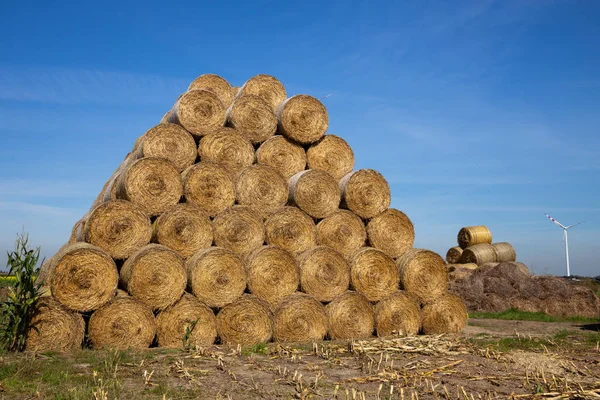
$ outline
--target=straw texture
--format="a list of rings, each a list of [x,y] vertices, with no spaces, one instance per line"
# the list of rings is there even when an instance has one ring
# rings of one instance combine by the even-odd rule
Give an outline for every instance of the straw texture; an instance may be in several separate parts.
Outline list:
[[[424,334],[459,333],[464,329],[467,321],[467,314],[465,306],[461,298],[451,293],[446,293],[431,304],[425,305],[422,310],[422,328]]]
[[[298,288],[299,284],[299,272],[297,263],[293,256],[288,252],[275,246],[265,246],[255,251],[249,258],[246,269],[247,269],[248,288],[250,292],[267,303],[272,307],[276,306],[284,297],[295,292]]]
[[[233,179],[226,169],[222,166],[217,164],[205,162],[200,162],[190,167],[182,173],[183,187],[183,194],[186,202],[195,204],[205,211],[209,216],[213,217],[234,204],[235,200],[235,188]]]
[[[276,78],[272,76],[264,74],[260,74],[249,78],[239,90],[236,96],[250,95],[254,95],[259,97],[267,103],[272,109],[276,109],[287,97],[286,90],[280,81]]]
[[[242,257],[246,257],[255,250],[261,247],[265,240],[265,231],[262,218],[255,210],[249,207],[236,205],[217,215],[213,221],[213,226],[214,242],[216,246],[222,247],[231,250]]]
[[[398,269],[391,257],[379,250],[367,247],[360,250],[354,255],[351,264],[351,287],[372,302],[376,302],[390,295],[398,290],[400,279]]]
[[[354,154],[351,148],[345,140],[335,135],[326,135],[318,141],[310,146],[306,153],[308,168],[323,170],[329,173],[338,181],[353,170],[354,166]]]
[[[387,209],[391,202],[391,195],[390,188],[387,182],[379,172],[369,169],[363,169],[349,173],[340,180],[339,184],[342,191],[342,206],[352,211],[360,217],[366,219],[374,217]]]
[[[260,145],[256,152],[256,161],[261,164],[268,165],[274,168],[287,180],[292,176],[306,168],[307,160],[306,152],[303,147],[295,143],[280,135],[277,135],[270,138]]]
[[[450,264],[457,264],[462,256],[463,250],[460,246],[456,246],[451,248],[447,251],[446,257],[446,261]]]
[[[415,295],[421,303],[430,303],[440,296],[447,290],[448,284],[448,274],[445,261],[437,254],[429,250],[417,249],[411,249],[396,261],[399,269],[401,286],[403,289]]]
[[[26,350],[31,351],[43,352],[48,351],[68,351],[80,349],[84,338],[85,328],[85,323],[83,317],[79,314],[68,310],[50,297],[45,297],[40,300],[37,310],[32,318],[30,327],[27,333]]]
[[[482,265],[486,263],[498,262],[498,255],[496,249],[493,245],[485,243],[481,243],[469,247],[464,250],[460,259],[460,263],[475,263],[479,265]]]
[[[393,258],[399,257],[413,247],[415,235],[413,224],[406,214],[396,209],[391,208],[376,216],[369,221],[366,228],[370,245],[384,252]]]
[[[230,173],[234,175],[253,163],[255,157],[253,145],[245,138],[232,128],[223,127],[214,132],[207,135],[202,138],[199,143],[198,152],[201,160],[205,162],[211,162],[219,164],[225,167]]]
[[[188,91],[204,89],[213,93],[220,99],[226,109],[231,104],[234,98],[230,84],[223,78],[215,74],[203,74],[194,80],[188,87]]]
[[[256,297],[251,295],[244,295],[234,302],[224,307],[217,315],[217,331],[222,343],[227,344],[234,344],[248,345],[267,342],[272,338],[273,326],[272,314],[269,309],[268,305]]]
[[[289,202],[295,205],[314,218],[324,218],[337,211],[340,204],[341,196],[340,190],[337,181],[329,173],[319,170],[306,170],[298,173],[289,179]]]
[[[313,97],[308,95],[296,95],[287,99],[277,107],[275,112],[277,116],[279,132],[291,140],[303,144],[311,144],[321,139],[327,130],[328,126],[328,114],[326,108],[320,101]]]
[[[497,262],[512,262],[516,261],[516,253],[513,247],[510,243],[504,242],[497,243],[492,244],[496,252],[497,256]]]
[[[179,124],[189,132],[196,137],[200,137],[224,125],[226,108],[217,95],[210,91],[204,90],[192,90],[183,94],[176,102],[168,118],[168,122]]]
[[[277,129],[277,121],[272,107],[261,98],[253,95],[243,95],[238,97],[227,111],[226,118],[226,122],[227,126],[234,128],[243,136],[248,140],[254,144],[261,143],[273,136]]]
[[[414,336],[419,332],[421,325],[421,315],[419,303],[416,297],[405,291],[397,291],[379,302],[375,308],[376,329],[378,336]]]
[[[375,319],[373,307],[365,297],[356,292],[348,291],[337,297],[325,307],[328,318],[329,326],[329,335],[331,339],[352,339],[367,338],[372,336],[375,325]]]
[[[300,281],[302,291],[311,295],[321,302],[329,302],[339,295],[343,293],[348,289],[350,281],[350,263],[344,258],[342,254],[331,248],[324,246],[319,246],[305,252],[299,257]]]
[[[489,229],[485,226],[470,226],[470,227],[462,227],[457,236],[457,241],[459,245],[462,249],[473,246],[477,244],[481,244],[485,243],[490,244],[492,243],[492,235]]]
[[[166,123],[157,125],[146,132],[139,140],[139,146],[144,157],[149,158],[162,158],[171,161],[180,172],[193,164],[196,158],[196,145],[192,135],[180,126],[175,124]]]
[[[286,206],[278,210],[266,219],[265,224],[266,243],[277,246],[294,254],[300,253],[308,250],[316,245],[316,228],[313,219],[301,210],[295,207]]]
[[[316,227],[317,244],[330,247],[338,251],[345,257],[349,258],[357,251],[364,246],[367,236],[365,227],[361,219],[355,214],[350,211],[344,210],[340,210],[333,213],[319,222]]]
[[[270,214],[286,204],[288,197],[288,186],[283,176],[270,166],[257,164],[247,167],[241,172],[237,178],[235,186],[236,190],[236,199],[238,204],[243,205],[250,206],[263,213]]]
[[[273,340],[280,342],[300,342],[319,341],[323,340],[327,333],[328,329],[328,324],[327,317],[324,306],[312,296],[300,293],[295,293],[283,299],[274,312],[273,322]]]

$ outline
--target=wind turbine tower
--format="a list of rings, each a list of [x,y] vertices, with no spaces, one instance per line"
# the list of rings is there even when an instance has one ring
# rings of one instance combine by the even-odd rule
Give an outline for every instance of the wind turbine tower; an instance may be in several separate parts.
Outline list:
[[[545,214],[547,218],[551,220],[553,222],[558,226],[563,229],[563,240],[565,244],[566,264],[566,276],[570,276],[569,254],[568,243],[568,229],[584,222],[586,221],[579,222],[575,224],[567,226],[565,226],[547,214]]]

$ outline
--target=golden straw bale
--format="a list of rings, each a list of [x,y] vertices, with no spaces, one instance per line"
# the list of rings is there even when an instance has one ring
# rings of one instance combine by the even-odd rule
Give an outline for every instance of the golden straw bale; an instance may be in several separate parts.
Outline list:
[[[290,253],[276,246],[264,246],[256,251],[248,258],[247,267],[246,265],[248,284],[248,288],[251,293],[264,301],[274,308],[283,298],[290,294],[295,292],[298,288],[300,279],[298,266],[296,261]]]
[[[213,217],[227,208],[233,205],[235,201],[235,188],[233,179],[224,167],[217,164],[205,162],[200,162],[190,167],[182,173],[183,187],[183,194],[186,202],[195,204],[205,211],[209,216]]]
[[[256,161],[261,164],[268,165],[276,169],[286,180],[297,173],[305,169],[307,162],[306,152],[303,147],[289,140],[281,135],[275,135],[260,145],[256,152]]]
[[[232,128],[223,127],[203,137],[199,142],[198,153],[202,161],[216,163],[222,165],[231,173],[235,175],[248,166],[252,165],[255,156],[253,147],[249,140],[245,138]]]
[[[421,303],[430,303],[440,296],[447,290],[448,284],[448,274],[445,261],[437,254],[429,250],[417,249],[411,249],[396,261],[400,274],[400,282],[403,289],[415,295]]]
[[[327,130],[328,126],[328,114],[324,105],[318,100],[312,96],[300,94],[290,97],[282,103],[274,110],[277,117],[279,132],[291,140],[303,144],[312,144],[322,138]]]
[[[217,95],[210,91],[204,90],[191,90],[181,95],[172,109],[168,118],[168,122],[179,124],[189,132],[196,137],[200,137],[220,127],[224,126],[226,108]]]
[[[76,222],[72,229],[68,244],[73,244],[75,243],[84,241],[84,235],[83,235],[85,223],[89,214],[90,213],[86,213],[81,219]]]
[[[216,246],[223,247],[231,250],[240,256],[245,257],[263,245],[265,240],[265,231],[262,218],[255,210],[249,207],[237,205],[229,208],[216,216],[213,221],[213,226],[214,242]]]
[[[481,244],[485,243],[490,244],[492,243],[492,235],[489,229],[485,226],[471,226],[469,227],[462,227],[457,236],[457,241],[462,250],[477,244]]]
[[[173,304],[180,299],[187,285],[187,276],[183,258],[173,250],[158,244],[149,244],[141,249],[126,260],[121,269],[120,274],[122,285],[132,296],[156,310],[161,310]]]
[[[187,261],[186,265],[188,276],[188,285],[192,293],[199,299],[205,303],[210,307],[216,308],[220,308],[234,301],[241,296],[246,287],[247,281],[244,261],[237,255],[230,250],[218,247],[212,247],[207,249],[202,250],[195,254]]]
[[[269,214],[285,205],[288,199],[288,186],[286,181],[281,174],[272,167],[265,165],[256,164],[245,168],[238,176],[235,184],[236,192],[236,199],[239,205],[243,205],[250,206],[263,213]]]
[[[264,100],[257,96],[251,95],[243,95],[237,97],[231,106],[227,109],[226,118],[226,125],[235,129],[244,137],[254,144],[263,142],[274,135],[277,129],[277,121],[273,109]]]
[[[159,123],[163,124],[164,123],[169,123],[170,113],[171,115],[171,110],[170,110],[166,112],[160,120]]]
[[[232,98],[235,99],[237,96],[239,92],[240,88],[239,86],[233,86],[231,89],[232,94]]]
[[[226,109],[231,104],[234,98],[230,84],[223,78],[215,74],[204,74],[196,78],[189,86],[187,91],[203,89],[214,93],[221,101]]]
[[[338,296],[325,307],[328,318],[329,326],[329,335],[331,339],[354,339],[367,338],[372,336],[375,325],[375,319],[373,307],[366,298],[357,292],[348,291]]]
[[[106,251],[109,255],[115,259],[125,259],[140,248],[149,243],[151,239],[152,233],[150,218],[129,201],[119,200],[101,204],[92,211],[84,226],[84,236],[85,242],[95,245]]]
[[[367,237],[365,226],[360,218],[352,212],[347,210],[338,210],[318,223],[316,228],[317,244],[330,247],[340,252],[344,257],[349,258],[364,245]]]
[[[81,314],[69,310],[51,297],[47,296],[39,300],[37,309],[33,315],[29,327],[25,346],[26,350],[39,352],[54,351],[68,351],[81,349],[85,331],[85,323]]]
[[[295,293],[284,298],[274,312],[273,323],[273,339],[278,342],[300,342],[319,341],[323,340],[327,333],[328,329],[328,324],[327,317],[324,306],[312,296],[301,293]]]
[[[451,248],[447,251],[446,257],[446,261],[450,264],[458,264],[462,255],[463,251],[463,250],[460,246],[456,246]]]
[[[180,172],[195,163],[197,152],[196,144],[192,135],[180,126],[175,124],[166,123],[157,125],[147,131],[144,135],[140,137],[139,147],[143,157],[150,158],[163,158],[171,161]]]
[[[300,278],[300,282],[302,291],[311,295],[321,302],[329,302],[339,295],[343,293],[348,289],[350,281],[350,264],[341,253],[329,247],[323,246],[318,246],[301,254],[299,258]]]
[[[475,263],[481,265],[488,263],[498,262],[498,255],[495,247],[491,244],[484,243],[480,243],[469,247],[463,250],[461,258],[459,262],[462,263]]]
[[[264,74],[259,74],[248,79],[238,91],[237,96],[252,95],[258,96],[262,99],[273,109],[274,109],[286,99],[287,95],[286,91],[282,83],[276,78],[272,76]]]
[[[377,171],[370,169],[361,169],[348,174],[340,180],[339,184],[342,191],[342,206],[352,211],[360,217],[366,219],[374,217],[387,209],[391,202],[391,194],[389,185],[383,176]]]
[[[318,169],[323,170],[329,173],[338,181],[353,170],[354,166],[354,154],[348,143],[343,139],[334,135],[325,135],[318,141],[310,146],[306,153],[308,168],[313,169]]]
[[[178,203],[181,198],[183,191],[180,173],[175,165],[170,161],[158,158],[141,158],[130,165],[124,172],[120,174],[117,183],[117,197],[121,199],[128,200],[136,205],[150,216],[154,216],[159,215],[167,209]]]
[[[93,348],[136,349],[141,349],[148,348],[153,342],[156,332],[157,327],[155,318],[151,308],[139,301],[129,296],[125,296],[122,294],[101,308],[95,311],[90,318],[88,328],[88,336],[91,342]]]
[[[398,290],[400,278],[398,268],[391,257],[382,251],[369,247],[365,247],[357,252],[354,256],[351,263],[351,287],[372,302],[376,302],[390,295]]]
[[[217,330],[222,343],[227,344],[233,344],[250,345],[267,342],[272,338],[273,326],[272,314],[266,303],[254,296],[245,294],[237,300],[221,309],[217,316]]]
[[[397,291],[379,302],[375,308],[376,329],[378,336],[413,336],[418,334],[421,326],[421,313],[418,299],[413,295],[405,291]]]
[[[208,215],[198,206],[192,203],[180,203],[167,210],[156,219],[153,224],[153,234],[152,241],[165,246],[179,253],[182,257],[187,258],[191,256],[199,250],[211,246],[213,241],[212,223]]]
[[[467,321],[467,313],[465,305],[461,298],[451,293],[445,293],[433,302],[424,306],[422,310],[422,325],[423,333],[427,335],[431,334],[454,333],[460,333],[464,328]]]
[[[313,248],[316,244],[316,228],[313,219],[301,210],[295,207],[286,206],[278,210],[266,219],[265,223],[266,243],[280,247],[294,254],[300,253]]]
[[[159,313],[156,318],[157,326],[157,338],[158,346],[180,348],[190,345],[194,347],[199,346],[204,346],[213,344],[217,336],[216,327],[216,319],[212,310],[207,306],[190,294],[185,293],[179,301]]]
[[[497,262],[516,262],[516,253],[513,247],[510,243],[504,242],[500,242],[498,243],[493,243],[492,245],[496,251],[497,255]]]
[[[446,269],[447,267],[448,272],[452,272],[458,269],[474,270],[478,268],[478,265],[474,263],[467,263],[465,264],[447,264]]]
[[[337,211],[340,204],[341,196],[340,190],[337,181],[327,172],[320,170],[306,170],[296,174],[289,179],[289,202],[294,204],[314,218],[324,218]]]
[[[393,258],[397,258],[413,247],[415,235],[413,223],[405,213],[393,208],[390,208],[382,213],[372,218],[368,223],[366,227],[368,238],[370,245],[384,252]]]

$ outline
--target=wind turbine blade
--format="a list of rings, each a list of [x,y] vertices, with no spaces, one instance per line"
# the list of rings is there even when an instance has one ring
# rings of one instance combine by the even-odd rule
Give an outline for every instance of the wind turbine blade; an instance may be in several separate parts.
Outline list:
[[[582,221],[577,223],[566,227],[565,229],[568,229],[572,227],[576,226],[585,222],[587,221]]]
[[[547,214],[545,214],[548,219],[549,219],[553,222],[560,227],[564,229],[568,229],[566,227],[552,217]]]

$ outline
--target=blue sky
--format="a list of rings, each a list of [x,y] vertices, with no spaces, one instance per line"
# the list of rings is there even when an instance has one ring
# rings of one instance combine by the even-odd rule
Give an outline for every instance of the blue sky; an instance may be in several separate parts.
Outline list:
[[[256,73],[275,74],[285,85],[289,94],[307,93],[324,99],[330,115],[330,133],[344,137],[355,150],[356,168],[379,169],[392,185],[393,206],[407,213],[416,227],[416,245],[445,254],[461,226],[487,224],[496,241],[509,241],[516,247],[518,258],[538,273],[564,274],[564,250],[561,231],[544,217],[545,211],[565,224],[587,221],[569,232],[572,273],[600,276],[596,245],[600,240],[600,2],[547,0],[383,2],[311,1],[288,3],[279,1],[179,2],[175,4],[126,1],[112,2],[22,1],[3,4],[0,32],[0,250],[12,248],[16,234],[23,228],[48,257],[67,240],[73,224],[85,213],[102,186],[133,145],[135,139],[156,123],[197,75],[216,72],[237,86]]]

